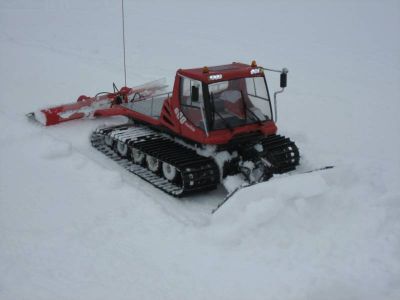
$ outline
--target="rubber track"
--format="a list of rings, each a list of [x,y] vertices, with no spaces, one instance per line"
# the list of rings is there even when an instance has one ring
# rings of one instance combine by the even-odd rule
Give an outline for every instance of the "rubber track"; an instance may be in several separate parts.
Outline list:
[[[111,127],[103,128],[98,129],[92,133],[91,140],[92,146],[100,151],[116,162],[127,170],[131,172],[172,196],[179,197],[198,192],[215,189],[220,181],[219,170],[212,158],[200,156],[195,151],[177,143],[170,139],[148,128],[135,125],[120,125]],[[181,185],[170,182],[158,174],[152,172],[143,166],[136,164],[127,158],[123,158],[110,147],[104,143],[104,136],[109,135],[114,141],[124,143],[130,148],[136,148],[147,154],[176,167],[181,175]]]
[[[272,165],[272,169],[273,173],[282,174],[294,170],[299,163],[300,159],[299,150],[295,143],[288,138],[278,135],[271,135],[261,140],[261,144],[262,144],[265,152],[265,156]]]

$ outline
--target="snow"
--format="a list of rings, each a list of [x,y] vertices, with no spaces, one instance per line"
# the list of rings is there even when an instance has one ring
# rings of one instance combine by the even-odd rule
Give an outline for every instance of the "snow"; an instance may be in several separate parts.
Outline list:
[[[45,128],[26,119],[25,114],[38,109],[73,101],[81,94],[92,95],[107,90],[114,80],[119,87],[123,82],[120,7],[115,1],[0,1],[0,129],[0,299],[400,299],[400,161],[398,153],[400,74],[400,5],[398,1],[303,1],[299,2],[225,1],[144,1],[126,2],[127,66],[128,86],[135,86],[163,76],[173,83],[175,69],[223,64],[235,61],[251,62],[255,58],[260,65],[272,68],[289,67],[288,88],[279,97],[279,133],[295,140],[302,154],[300,172],[326,165],[335,165],[335,169],[309,174],[277,177],[268,182],[241,190],[214,214],[209,213],[225,198],[226,190],[222,187],[215,191],[182,199],[172,198],[119,167],[90,146],[89,135],[97,126],[124,123],[124,117],[75,121]],[[271,93],[278,89],[278,76],[267,73]]]
[[[228,223],[232,224],[240,218],[240,214],[245,211],[247,206],[257,205],[256,203],[264,200],[269,205],[274,202],[279,201],[282,203],[292,199],[298,199],[311,198],[319,195],[323,195],[328,189],[327,184],[320,174],[316,172],[311,173],[299,174],[290,176],[286,175],[276,176],[269,181],[246,187],[235,193],[226,203],[219,213],[221,215],[230,217]],[[229,190],[232,190],[232,186],[236,185],[238,180],[236,176],[231,176],[227,178]],[[249,202],[243,201],[248,195],[253,195],[254,201]],[[286,187],[283,190],[282,186]],[[218,217],[219,221],[222,218]]]
[[[35,120],[39,122],[40,124],[45,125],[47,124],[47,119],[46,114],[41,111],[42,110],[36,110],[38,111],[34,112],[34,116]]]
[[[223,179],[222,183],[224,187],[228,193],[229,194],[233,192],[240,187],[245,185],[246,183],[245,179],[243,175],[244,174],[238,174],[234,175],[230,175]]]

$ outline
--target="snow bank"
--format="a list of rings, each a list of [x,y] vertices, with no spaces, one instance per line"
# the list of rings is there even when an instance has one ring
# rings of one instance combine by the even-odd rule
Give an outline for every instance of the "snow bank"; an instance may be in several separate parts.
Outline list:
[[[227,256],[242,253],[248,260],[264,266],[269,274],[265,284],[272,282],[290,289],[284,292],[286,299],[335,299],[339,295],[345,299],[372,299],[376,298],[395,299],[400,295],[400,289],[396,277],[400,279],[400,240],[397,235],[400,225],[400,195],[388,197],[366,183],[367,174],[362,175],[358,167],[351,169],[341,167],[319,174],[308,174],[282,178],[244,189],[230,200],[216,212],[205,234],[211,241],[228,250]],[[275,294],[272,287],[266,293],[274,298],[279,298],[282,291]],[[337,182],[338,177],[347,180],[350,188],[344,188],[342,182]],[[251,270],[242,272],[243,277],[251,276]],[[259,269],[253,265],[253,270]]]
[[[298,203],[301,206],[304,201],[323,194],[329,189],[321,174],[315,173],[302,174],[289,176],[287,175],[277,176],[268,181],[240,189],[222,206],[214,213],[213,224],[227,228],[235,234],[239,230],[247,230],[246,225],[251,227],[255,224],[262,224],[267,223],[269,219],[275,216],[290,202]]]

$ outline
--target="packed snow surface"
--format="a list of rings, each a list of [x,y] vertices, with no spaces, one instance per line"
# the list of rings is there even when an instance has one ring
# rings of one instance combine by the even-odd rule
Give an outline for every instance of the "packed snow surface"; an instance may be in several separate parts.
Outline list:
[[[222,201],[227,191],[222,187],[215,191],[183,199],[172,198],[121,168],[90,146],[89,135],[97,126],[124,123],[124,117],[76,121],[46,128],[28,121],[24,114],[46,107],[73,101],[81,94],[92,95],[112,89],[112,82],[123,86],[120,9],[119,1],[100,0],[12,1],[0,0],[0,268],[0,299],[333,299],[400,299],[400,122],[400,39],[400,3],[396,1],[183,1],[125,1],[128,86],[135,86],[165,76],[172,85],[176,69],[223,64],[235,61],[249,62],[253,59],[265,67],[289,69],[288,89],[279,96],[279,133],[291,137],[299,146],[302,157],[298,172],[333,164],[334,169],[317,173],[277,176],[268,182],[240,190],[214,214],[210,212]],[[266,73],[271,93],[279,88],[276,74]],[[240,178],[230,178],[227,186],[231,188],[240,183]]]

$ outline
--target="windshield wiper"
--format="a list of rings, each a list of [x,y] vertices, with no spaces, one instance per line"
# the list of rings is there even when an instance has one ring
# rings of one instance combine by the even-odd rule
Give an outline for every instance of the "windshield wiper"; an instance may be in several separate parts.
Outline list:
[[[246,107],[246,110],[252,114],[257,120],[258,123],[261,124],[262,124],[262,122],[260,118],[252,111]]]
[[[211,93],[211,98],[213,110],[213,112],[217,114],[221,119],[226,126],[230,131],[233,131],[233,129],[230,125],[226,120],[226,119],[221,116],[218,111],[215,110],[214,95],[212,91]]]
[[[250,110],[247,106],[243,95],[243,91],[241,89],[241,93],[243,104],[244,107],[246,112],[250,112],[257,120],[258,123],[261,124],[262,124],[262,122],[254,112]],[[245,119],[247,122],[247,113],[245,113]]]

